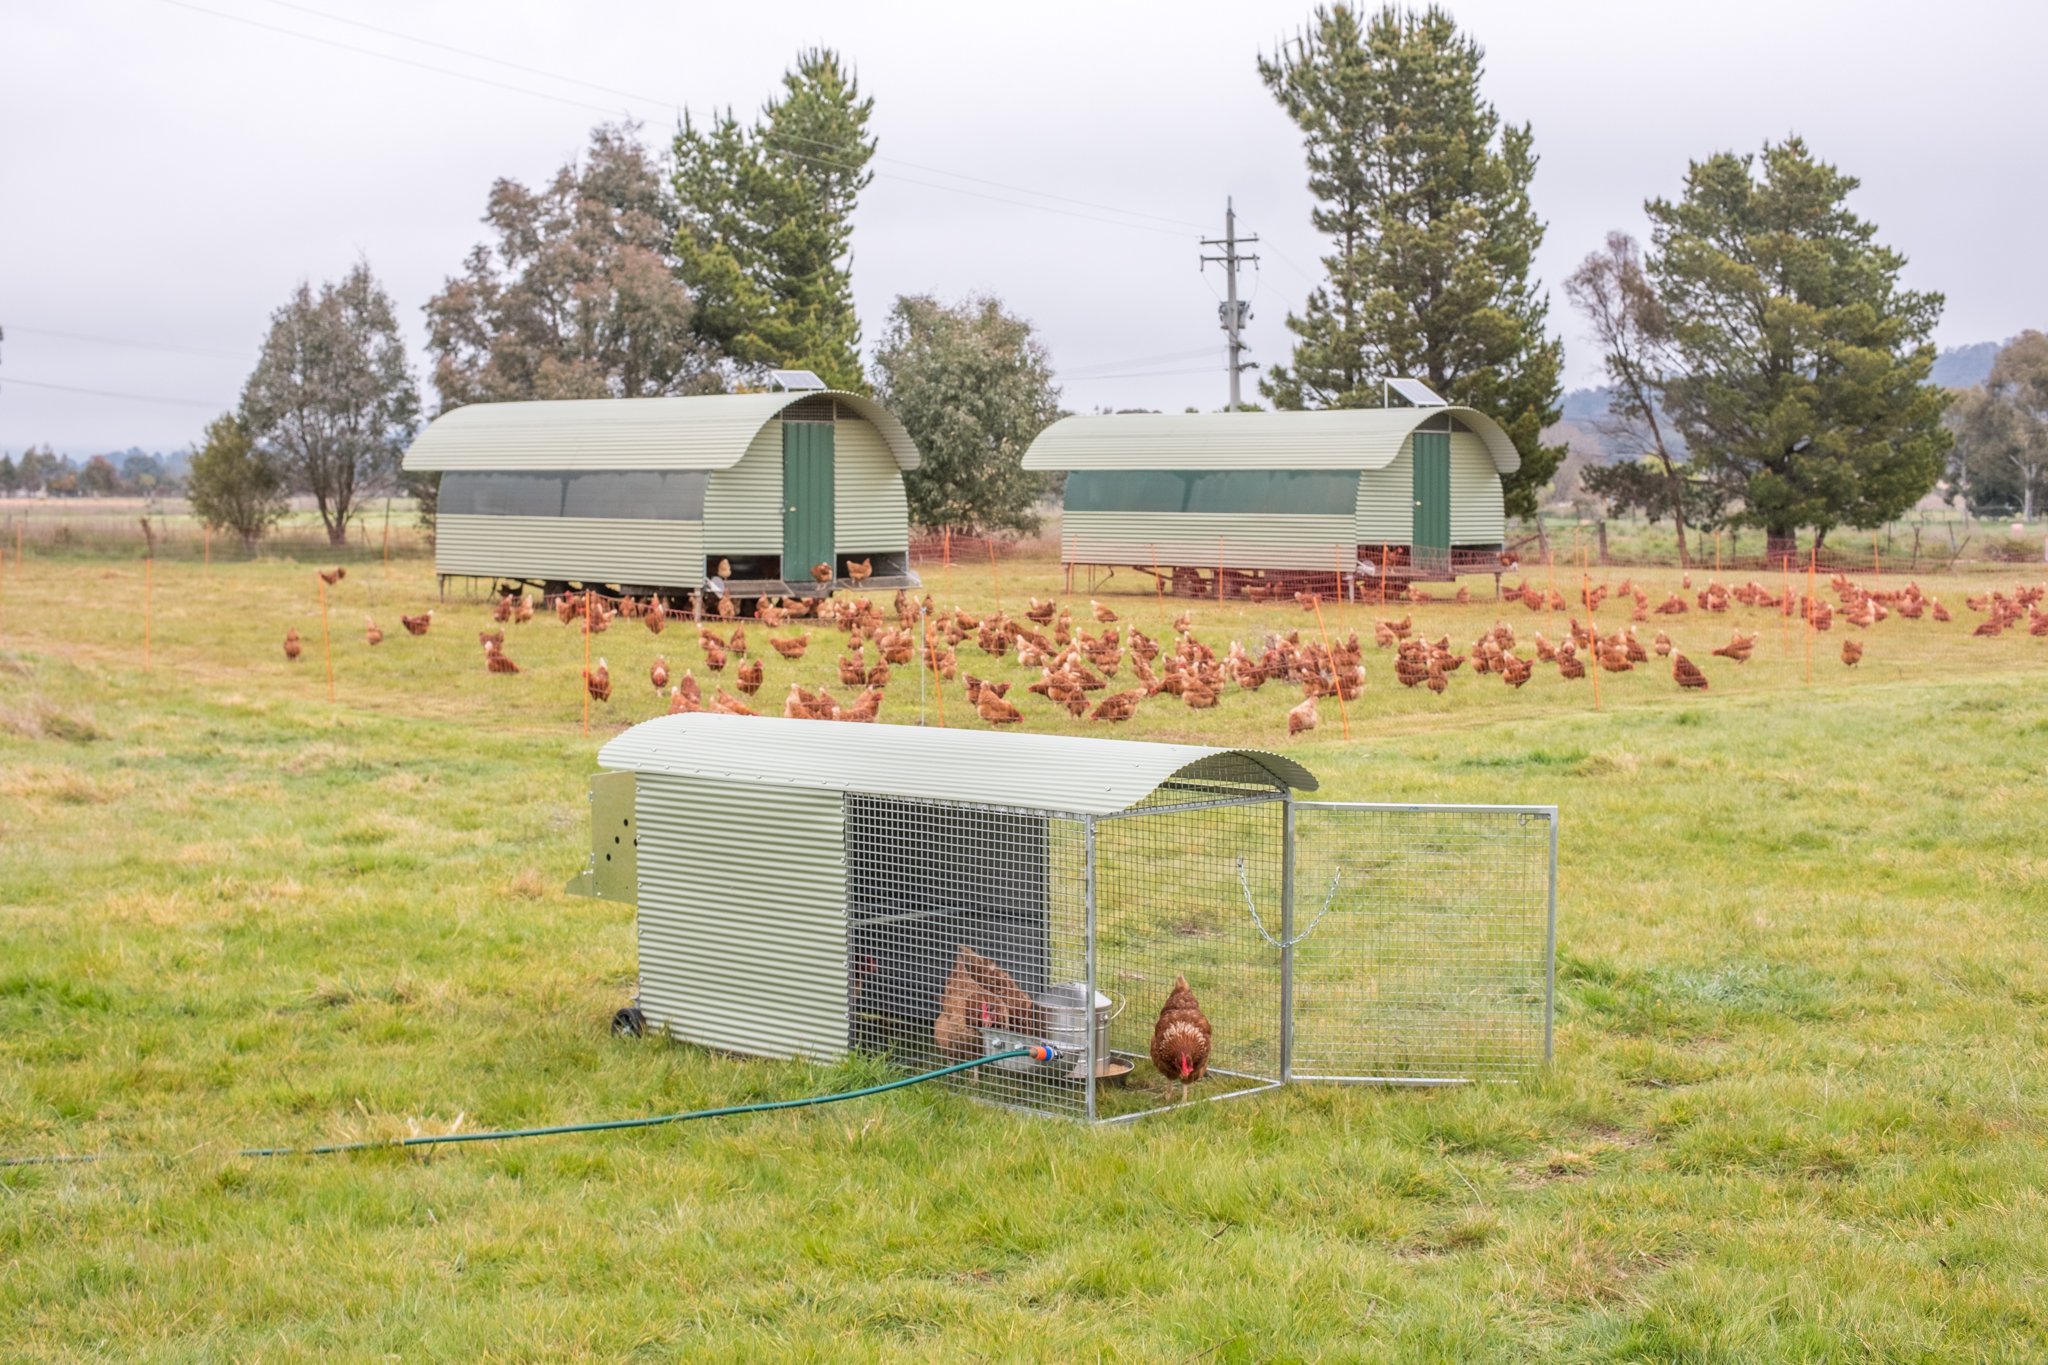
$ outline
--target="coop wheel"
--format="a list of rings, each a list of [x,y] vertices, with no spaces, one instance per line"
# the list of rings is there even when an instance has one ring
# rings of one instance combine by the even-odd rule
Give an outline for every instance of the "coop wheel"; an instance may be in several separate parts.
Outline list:
[[[645,1030],[645,1020],[643,1012],[636,1006],[628,1006],[618,1010],[612,1018],[611,1029],[614,1036],[627,1037],[641,1037]]]

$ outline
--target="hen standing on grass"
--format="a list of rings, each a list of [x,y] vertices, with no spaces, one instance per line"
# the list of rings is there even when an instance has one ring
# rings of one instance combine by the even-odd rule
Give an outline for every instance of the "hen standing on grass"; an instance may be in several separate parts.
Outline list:
[[[1159,1015],[1151,1038],[1150,1057],[1160,1075],[1180,1081],[1182,1102],[1187,1100],[1190,1086],[1205,1077],[1209,1057],[1211,1028],[1183,974],[1179,976]]]

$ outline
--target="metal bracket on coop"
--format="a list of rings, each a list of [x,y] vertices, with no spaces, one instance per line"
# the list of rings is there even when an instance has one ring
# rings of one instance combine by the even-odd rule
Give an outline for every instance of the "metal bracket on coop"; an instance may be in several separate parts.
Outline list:
[[[649,720],[604,745],[594,786],[592,863],[569,889],[636,903],[640,977],[636,1016],[645,1032],[734,1053],[826,1061],[859,1050],[912,1072],[1021,1047],[1043,1051],[963,1072],[954,1083],[980,1100],[1108,1123],[1306,1081],[1431,1085],[1532,1079],[1551,1057],[1557,824],[1554,807],[1338,803],[1302,800],[1318,780],[1295,760],[1254,750],[886,726],[845,726],[697,713]]]

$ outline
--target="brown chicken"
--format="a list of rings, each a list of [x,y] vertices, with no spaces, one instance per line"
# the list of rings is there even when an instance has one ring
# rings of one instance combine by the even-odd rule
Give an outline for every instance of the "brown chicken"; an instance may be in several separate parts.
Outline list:
[[[1672,656],[1674,681],[1683,689],[1706,690],[1709,686],[1707,678],[1701,670],[1681,653],[1675,651]]]
[[[654,599],[642,619],[650,632],[658,635],[664,630],[667,618],[667,611],[659,599]]]
[[[755,658],[742,665],[736,672],[736,685],[742,693],[751,696],[756,695],[764,682],[765,672],[763,660]]]
[[[408,633],[414,636],[424,636],[430,627],[434,612],[430,610],[424,614],[416,616],[401,615],[401,622]]]
[[[596,702],[608,702],[611,690],[611,681],[606,661],[601,656],[594,669],[583,670],[583,678],[589,697]]]
[[[757,716],[761,714],[738,698],[733,696],[721,687],[716,693],[711,709],[717,713],[744,716]]]
[[[873,572],[871,557],[856,561],[850,559],[847,564],[847,577],[856,584],[864,582],[871,577]]]
[[[337,566],[333,568],[317,571],[318,577],[329,586],[334,586],[346,576],[346,568],[342,566]]]
[[[1043,1015],[1003,967],[965,944],[961,944],[942,992],[938,1014],[934,1024],[934,1041],[941,1055],[958,1061],[982,1054],[983,1048],[981,1029],[988,1028],[1032,1036],[1043,1032]]]
[[[1161,1076],[1180,1083],[1182,1101],[1187,1099],[1191,1085],[1203,1079],[1206,1073],[1211,1045],[1211,1028],[1183,974],[1178,978],[1156,1022],[1150,1045],[1150,1058]]]
[[[770,644],[781,657],[793,661],[802,659],[807,649],[811,636],[810,631],[806,631],[796,638],[770,637]]]
[[[481,647],[488,648],[495,646],[503,647],[505,639],[504,631],[500,630],[493,632],[478,632],[478,642]]]
[[[365,635],[367,643],[371,646],[377,646],[384,637],[383,633],[372,618],[366,618],[366,626]]]
[[[981,719],[993,725],[1019,724],[1023,718],[1022,712],[990,688],[985,688],[979,694],[976,710]]]
[[[1290,738],[1300,733],[1315,729],[1320,723],[1316,697],[1311,695],[1287,713],[1287,729]]]
[[[301,656],[303,648],[300,637],[295,628],[288,628],[283,644],[284,654],[289,661],[297,661]]]
[[[818,584],[828,584],[833,581],[834,575],[830,565],[822,562],[811,567],[810,574]]]
[[[1503,658],[1500,670],[1505,683],[1514,688],[1518,689],[1528,682],[1533,672],[1533,663],[1510,655]]]
[[[487,672],[493,674],[517,674],[520,670],[518,665],[502,653],[501,646],[494,643],[485,645],[484,654]]]
[[[1119,618],[1113,610],[1096,600],[1090,599],[1091,610],[1098,623],[1107,624],[1116,622]]]
[[[714,638],[707,638],[702,641],[707,667],[713,671],[723,671],[729,661],[725,647]]]
[[[508,593],[500,593],[493,608],[492,617],[494,621],[502,624],[508,622],[512,619],[514,609],[512,596]]]
[[[657,657],[653,662],[650,668],[650,681],[657,692],[665,690],[669,684],[670,671],[665,657]]]
[[[1106,721],[1114,723],[1129,720],[1135,713],[1138,704],[1146,695],[1145,689],[1139,688],[1107,695],[1095,706],[1089,717],[1091,721]]]
[[[1853,639],[1844,639],[1841,651],[1841,659],[1844,664],[1852,667],[1860,663],[1863,655],[1863,643]]]

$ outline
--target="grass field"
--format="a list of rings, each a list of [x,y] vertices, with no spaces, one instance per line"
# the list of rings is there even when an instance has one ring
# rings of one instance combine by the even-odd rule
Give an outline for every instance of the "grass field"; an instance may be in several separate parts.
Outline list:
[[[614,1358],[833,1359],[2037,1360],[2048,1354],[2048,945],[2048,639],[1972,639],[1962,596],[1998,580],[1924,582],[1958,610],[1956,623],[1885,621],[1854,672],[1837,660],[1841,623],[1814,648],[1770,614],[1686,615],[1670,630],[1713,680],[1707,694],[1680,694],[1663,666],[1571,685],[1546,668],[1521,692],[1461,670],[1444,698],[1396,686],[1387,655],[1369,650],[1366,695],[1290,745],[1282,717],[1295,698],[1272,686],[1200,714],[1156,698],[1115,736],[1268,745],[1300,757],[1339,799],[1555,803],[1563,828],[1556,1067],[1537,1085],[1420,1093],[1305,1087],[1103,1131],[1013,1115],[929,1087],[827,1109],[638,1132],[324,1160],[235,1158],[239,1146],[627,1116],[834,1089],[875,1071],[748,1062],[605,1033],[634,980],[630,909],[562,894],[586,847],[584,784],[602,739],[663,709],[644,673],[656,650],[706,676],[692,633],[619,622],[594,642],[615,673],[615,699],[581,732],[581,637],[547,616],[510,634],[519,677],[486,677],[474,641],[484,607],[448,602],[418,640],[396,618],[435,602],[425,564],[357,565],[332,595],[336,704],[328,705],[315,580],[304,564],[156,565],[146,671],[140,562],[31,556],[0,578],[0,1154],[110,1153],[100,1164],[0,1169],[0,1354],[10,1359]],[[1049,562],[931,575],[937,600],[981,609],[1058,586]],[[1565,619],[1487,603],[1417,607],[1421,629],[1466,643],[1496,618],[1558,637]],[[1196,605],[1196,634],[1215,645],[1314,624],[1294,608]],[[763,700],[831,676],[837,638],[821,632],[799,671],[771,658]],[[1155,636],[1180,606],[1131,593],[1103,597]],[[1744,668],[1707,655],[1735,623],[1763,631]],[[916,719],[915,674],[891,685],[884,721]],[[1369,633],[1371,609],[1335,607],[1331,629]],[[1034,728],[1086,729],[1026,698]],[[963,668],[1023,678],[968,644]],[[295,666],[278,649],[287,625],[310,642]],[[363,644],[366,612],[389,638]]]

